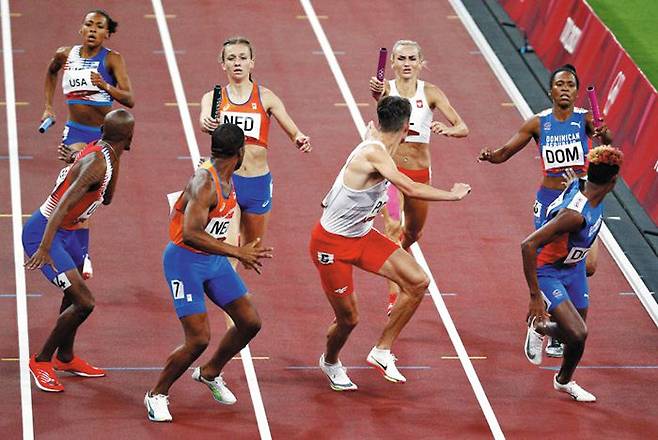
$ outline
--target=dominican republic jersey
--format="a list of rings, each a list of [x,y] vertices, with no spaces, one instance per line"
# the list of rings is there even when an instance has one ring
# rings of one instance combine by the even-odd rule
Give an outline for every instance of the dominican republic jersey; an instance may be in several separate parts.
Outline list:
[[[239,126],[245,133],[245,143],[268,148],[268,141],[270,116],[263,106],[260,97],[260,90],[257,84],[253,83],[252,91],[247,101],[241,104],[237,104],[232,101],[229,95],[228,87],[224,87],[221,97],[220,112],[220,123],[232,123]]]
[[[587,110],[575,107],[571,116],[566,121],[560,121],[555,118],[551,107],[537,114],[540,119],[540,128],[539,151],[543,165],[543,174],[549,176],[561,176],[564,169],[570,167],[582,174],[587,170],[588,163],[587,156],[589,149],[589,141],[586,131],[586,118]]]
[[[405,142],[425,143],[429,143],[431,130],[430,127],[433,115],[425,94],[425,82],[417,79],[416,91],[413,97],[407,98],[411,105],[411,113],[409,122],[410,126]],[[389,96],[400,96],[399,92],[396,87],[395,80],[389,80],[389,88]]]
[[[112,177],[113,169],[110,157],[110,147],[98,145],[95,141],[87,145],[77,156],[74,163],[62,169],[58,177],[53,191],[41,206],[40,211],[44,217],[49,218],[52,214],[59,203],[62,197],[74,181],[69,175],[70,169],[86,156],[97,152],[101,153],[106,163],[106,169],[104,178],[97,190],[86,193],[69,211],[61,223],[60,228],[70,230],[78,229],[81,223],[88,219],[102,203],[107,187]]]
[[[347,167],[354,156],[367,145],[376,144],[385,150],[384,144],[378,141],[364,141],[357,146],[350,155],[337,177],[331,189],[322,202],[324,210],[320,222],[323,228],[328,232],[346,237],[363,237],[372,229],[375,218],[388,201],[387,189],[389,185],[388,181],[384,180],[367,189],[361,190],[355,190],[348,187],[344,184],[344,175]]]
[[[221,241],[225,240],[227,236],[230,222],[235,212],[235,208],[237,204],[235,192],[232,188],[228,198],[225,198],[222,193],[219,177],[216,172],[210,161],[206,161],[199,167],[209,171],[214,182],[217,196],[217,205],[209,212],[205,227],[205,231],[214,238]],[[188,246],[183,243],[183,224],[186,204],[182,192],[175,203],[170,216],[169,231],[169,239],[176,245],[197,253],[207,254],[206,253]]]
[[[92,84],[91,79],[91,73],[94,72],[100,74],[104,81],[113,86],[116,86],[116,79],[108,72],[105,62],[107,55],[112,50],[102,47],[99,53],[92,58],[84,58],[80,55],[82,47],[81,45],[72,46],[64,67],[62,82],[62,89],[68,104],[79,104],[95,106],[112,106],[113,99],[110,94]]]
[[[552,265],[560,267],[567,265],[573,265],[585,259],[593,242],[597,236],[602,224],[603,204],[601,203],[596,207],[592,207],[586,197],[581,191],[584,180],[580,179],[573,182],[548,208],[545,223],[549,221],[557,215],[561,209],[570,209],[582,214],[583,222],[581,229],[576,232],[564,234],[556,240],[538,249],[537,266]]]

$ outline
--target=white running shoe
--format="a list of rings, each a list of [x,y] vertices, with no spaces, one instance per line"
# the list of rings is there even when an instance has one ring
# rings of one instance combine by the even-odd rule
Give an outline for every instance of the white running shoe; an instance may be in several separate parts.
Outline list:
[[[206,385],[211,391],[215,400],[222,404],[230,405],[235,404],[237,400],[233,393],[228,389],[221,373],[211,381],[206,379],[201,376],[200,367],[196,367],[191,375],[193,379]]]
[[[320,369],[325,373],[329,380],[331,388],[336,391],[354,391],[358,389],[358,386],[352,382],[346,373],[346,369],[339,360],[336,364],[327,364],[325,361],[325,356],[323,353],[319,360]]]
[[[559,358],[563,357],[564,348],[564,344],[559,340],[557,338],[553,338],[549,337],[547,345],[545,349],[545,353],[548,357],[555,358]]]
[[[587,391],[580,386],[573,380],[564,385],[559,383],[557,380],[557,373],[554,377],[553,384],[555,390],[569,394],[573,399],[579,402],[596,402],[596,397],[592,394]]]
[[[168,409],[169,404],[167,395],[159,394],[151,395],[151,393],[147,392],[144,398],[144,403],[147,409],[148,416],[149,420],[156,422],[172,422],[172,417]]]
[[[405,383],[406,379],[398,370],[395,364],[396,358],[389,350],[383,353],[374,346],[368,355],[366,361],[383,375],[385,379],[395,383]]]
[[[542,361],[542,352],[544,337],[535,330],[535,318],[534,318],[529,322],[524,347],[524,352],[528,361],[535,365],[540,365]]]

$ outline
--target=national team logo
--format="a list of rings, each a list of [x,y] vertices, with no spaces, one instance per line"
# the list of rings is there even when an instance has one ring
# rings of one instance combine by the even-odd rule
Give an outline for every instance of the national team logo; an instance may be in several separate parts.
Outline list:
[[[334,254],[327,253],[323,252],[317,252],[318,260],[320,264],[326,265],[333,264],[334,262]]]
[[[563,294],[559,289],[555,289],[552,293],[552,296],[557,299],[561,298]]]
[[[347,291],[348,287],[349,286],[345,286],[341,288],[339,288],[334,290],[335,293],[341,295],[339,294],[343,294]]]
[[[550,131],[551,129],[551,123],[552,122],[548,121],[544,123],[543,127],[544,131]]]
[[[253,110],[257,110],[257,104],[255,103],[251,103],[252,108]]]
[[[417,108],[423,108],[423,101],[421,100],[417,100],[416,103]]]
[[[230,107],[230,106],[227,102],[223,108],[222,111],[228,111]]]

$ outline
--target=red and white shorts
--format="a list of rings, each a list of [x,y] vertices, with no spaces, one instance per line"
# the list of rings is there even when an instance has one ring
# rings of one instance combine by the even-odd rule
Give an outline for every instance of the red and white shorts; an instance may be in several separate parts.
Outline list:
[[[319,272],[323,288],[327,294],[333,294],[343,296],[351,294],[354,290],[352,267],[356,266],[362,269],[373,273],[377,273],[389,257],[400,247],[388,238],[375,229],[371,229],[364,237],[345,237],[328,232],[318,223],[313,229],[309,248],[311,258]]]

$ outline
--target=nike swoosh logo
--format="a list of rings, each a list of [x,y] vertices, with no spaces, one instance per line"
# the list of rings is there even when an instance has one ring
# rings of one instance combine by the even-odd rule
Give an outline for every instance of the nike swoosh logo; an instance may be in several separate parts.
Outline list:
[[[149,416],[152,418],[154,417],[154,411],[151,406],[149,401],[147,399],[147,408]]]
[[[373,356],[373,359],[377,365],[378,364],[382,369],[386,370],[386,365],[385,365],[381,363],[376,359]]]
[[[580,128],[580,123],[575,122],[571,122],[570,124],[576,126]]]
[[[269,200],[265,202],[262,204],[262,206],[263,208],[268,206],[270,202]]]

